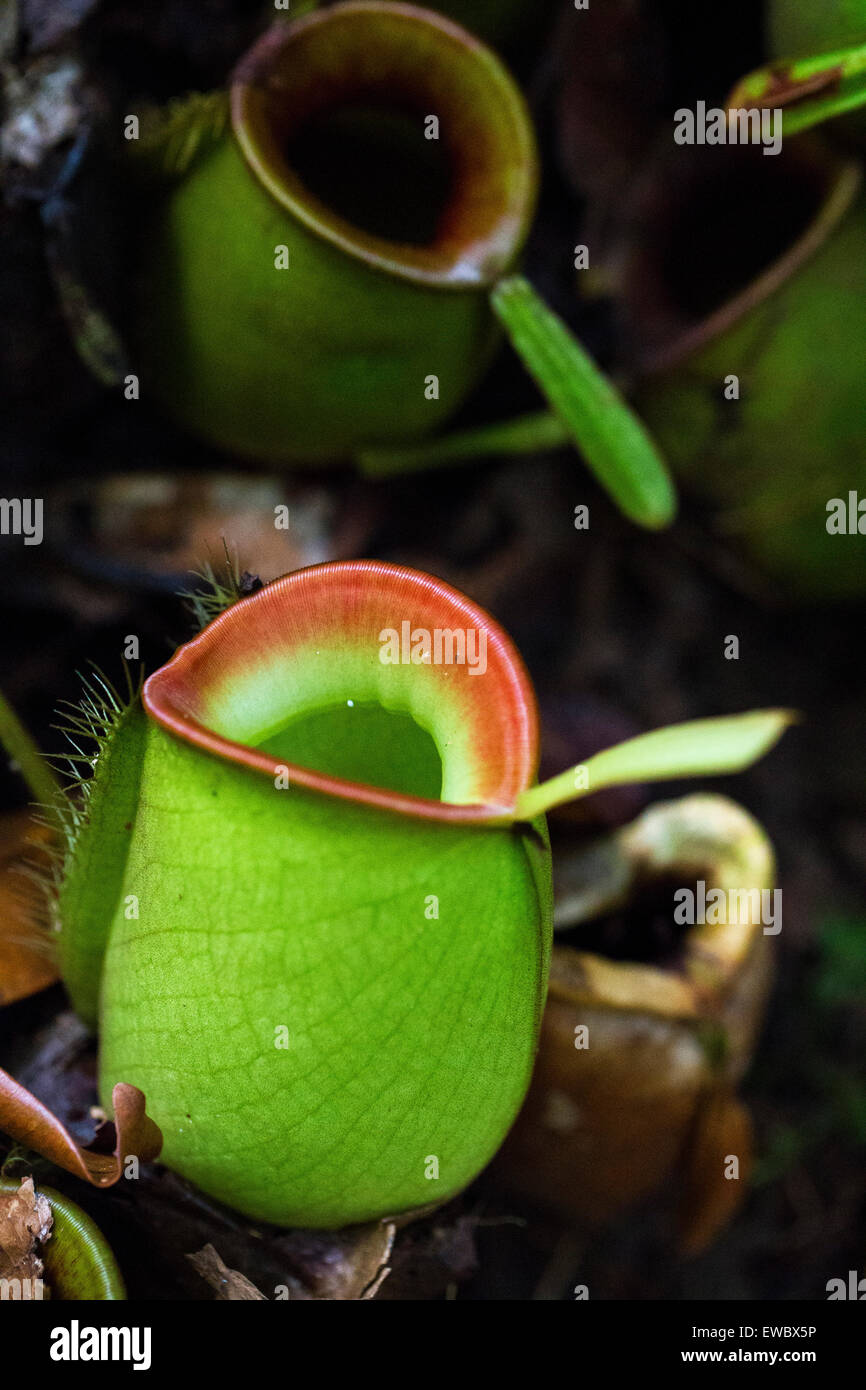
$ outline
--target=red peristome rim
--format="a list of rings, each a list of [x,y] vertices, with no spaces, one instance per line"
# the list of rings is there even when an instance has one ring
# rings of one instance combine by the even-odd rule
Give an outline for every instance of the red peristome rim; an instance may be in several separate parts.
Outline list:
[[[488,613],[445,582],[409,568],[377,561],[360,560],[322,564],[291,572],[227,609],[196,637],[178,649],[169,662],[145,681],[142,699],[147,714],[170,733],[200,749],[273,778],[287,772],[289,780],[312,791],[412,817],[456,823],[489,824],[513,822],[517,798],[535,779],[538,761],[538,714],[533,688],[520,656],[506,634]],[[371,584],[403,587],[429,606],[440,606],[442,621],[460,617],[485,630],[488,654],[493,654],[501,678],[496,688],[503,736],[502,751],[510,760],[491,800],[474,804],[457,804],[418,797],[335,777],[285,761],[217,734],[194,717],[202,667],[226,648],[222,665],[244,655],[242,633],[253,615],[259,618],[275,605],[290,605],[319,581],[351,595],[369,596]],[[477,691],[489,709],[489,685]]]

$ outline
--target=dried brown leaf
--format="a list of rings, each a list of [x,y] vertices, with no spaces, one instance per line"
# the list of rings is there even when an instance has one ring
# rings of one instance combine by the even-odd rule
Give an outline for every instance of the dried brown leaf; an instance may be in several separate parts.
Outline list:
[[[113,1088],[112,1099],[115,1143],[113,1153],[95,1152],[78,1144],[57,1117],[42,1102],[0,1068],[0,1130],[67,1171],[95,1186],[104,1187],[113,1185],[122,1175],[125,1158],[135,1155],[141,1163],[154,1160],[161,1151],[163,1139],[160,1130],[146,1112],[146,1098],[139,1088],[120,1082]]]
[[[242,1274],[227,1267],[212,1244],[206,1244],[200,1251],[186,1254],[186,1259],[191,1263],[198,1273],[215,1291],[217,1301],[267,1301],[265,1296]]]
[[[0,1277],[24,1279],[39,1278],[44,1271],[38,1250],[50,1235],[52,1223],[51,1209],[48,1200],[35,1192],[32,1177],[23,1179],[19,1188],[11,1192],[0,1192]]]
[[[46,827],[38,825],[28,811],[0,817],[0,1006],[25,998],[53,984],[60,977],[51,954],[44,918],[44,895],[39,883],[32,875],[45,867],[47,846],[52,834]]]
[[[750,1113],[737,1098],[725,1090],[720,1090],[710,1096],[701,1109],[689,1144],[684,1167],[684,1181],[679,1203],[678,1219],[680,1248],[685,1255],[694,1255],[705,1249],[734,1215],[745,1197],[752,1160],[752,1127]],[[736,1178],[726,1175],[731,1157],[738,1158],[739,1172]]]
[[[396,1228],[395,1221],[383,1220],[332,1232],[295,1232],[292,1243],[291,1262],[310,1299],[324,1301],[345,1301],[368,1300],[375,1297],[389,1273]]]
[[[81,94],[82,72],[78,61],[66,55],[38,58],[26,68],[7,67],[3,74],[3,91],[5,103],[5,116],[0,133],[0,159],[5,163],[13,163],[27,170],[36,170],[51,153],[77,134],[83,113]]]

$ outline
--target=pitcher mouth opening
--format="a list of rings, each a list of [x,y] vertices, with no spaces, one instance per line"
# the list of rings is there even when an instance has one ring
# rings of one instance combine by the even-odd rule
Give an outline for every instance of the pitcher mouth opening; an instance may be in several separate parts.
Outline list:
[[[708,1001],[725,999],[743,969],[763,970],[767,957],[767,912],[775,919],[777,901],[772,887],[775,877],[772,849],[761,828],[739,805],[718,794],[697,793],[676,801],[655,803],[614,836],[614,854],[585,860],[601,866],[596,887],[601,896],[584,896],[579,917],[557,931],[551,972],[550,995],[566,1000],[607,1004],[618,1009],[651,1011],[684,1017],[695,1017]],[[579,865],[574,883],[580,890],[586,878],[586,868]]]
[[[459,26],[419,7],[371,0],[347,0],[287,24],[278,23],[268,30],[240,63],[231,82],[232,126],[246,161],[269,194],[312,231],[345,252],[391,274],[435,287],[475,289],[494,282],[514,261],[527,234],[537,192],[537,154],[530,120],[521,94],[498,58]]]
[[[538,727],[534,693],[520,658],[507,636],[488,614],[442,581],[401,566],[371,561],[328,563],[290,573],[227,609],[144,683],[143,702],[149,717],[183,742],[271,778],[280,793],[290,795],[293,786],[409,816],[456,823],[505,824],[514,820],[517,797],[534,780],[538,758]]]
[[[676,147],[638,195],[624,256],[623,295],[633,358],[641,371],[665,370],[722,333],[781,286],[818,250],[852,204],[862,181],[857,167],[825,150],[818,142],[805,138],[768,160],[760,146]]]
[[[582,924],[559,932],[556,938],[556,944],[585,954],[596,955],[613,962],[651,966],[666,972],[681,972],[687,941],[687,928],[677,922],[675,912],[675,894],[684,884],[684,876],[668,869],[656,875],[644,874],[633,886],[629,903]]]

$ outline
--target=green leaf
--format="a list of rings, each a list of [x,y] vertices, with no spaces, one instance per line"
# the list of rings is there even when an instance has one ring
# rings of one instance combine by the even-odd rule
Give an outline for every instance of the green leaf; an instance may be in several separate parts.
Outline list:
[[[827,54],[794,60],[776,61],[747,75],[736,85],[727,102],[728,109],[757,107],[782,110],[782,137],[796,134],[834,117],[866,105],[866,43]]]
[[[45,807],[56,810],[65,800],[59,783],[46,759],[5,698],[0,691],[0,744],[25,781],[35,801]]]
[[[595,755],[586,762],[526,791],[518,802],[517,813],[520,818],[530,819],[554,807],[614,785],[740,772],[768,752],[797,716],[791,711],[770,709],[723,717],[702,719],[671,726],[638,736]]]
[[[547,410],[523,415],[510,420],[450,433],[416,445],[364,449],[355,458],[361,471],[369,476],[384,476],[452,465],[469,459],[538,452],[559,447],[570,440],[569,432],[557,417]]]
[[[662,528],[672,521],[676,508],[675,492],[667,467],[644,426],[557,315],[547,307],[524,277],[515,276],[499,281],[492,293],[492,304],[515,349],[599,481],[628,518],[648,528]]]
[[[57,254],[49,254],[49,263],[65,317],[76,349],[85,365],[99,382],[106,386],[114,386],[122,381],[128,364],[126,351],[119,335],[108,318],[88,291],[60,261]]]

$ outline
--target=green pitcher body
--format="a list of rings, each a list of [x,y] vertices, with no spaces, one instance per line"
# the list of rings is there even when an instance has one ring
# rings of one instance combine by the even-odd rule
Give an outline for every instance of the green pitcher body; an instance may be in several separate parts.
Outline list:
[[[827,530],[828,503],[855,488],[866,497],[866,344],[863,333],[863,305],[866,292],[866,202],[861,198],[817,253],[798,268],[794,276],[718,337],[669,371],[646,379],[640,397],[641,409],[676,471],[698,492],[713,499],[730,534],[741,538],[767,571],[804,594],[842,595],[861,592],[865,581],[859,535],[836,535]],[[730,373],[739,376],[739,401],[724,400],[724,382]]]
[[[185,427],[222,447],[256,458],[318,461],[349,457],[360,444],[417,439],[437,428],[455,411],[487,366],[498,334],[484,293],[429,288],[393,277],[358,260],[354,262],[291,218],[251,179],[233,137],[228,133],[171,193],[154,218],[146,237],[141,276],[143,386]],[[282,255],[287,268],[275,268]]]
[[[268,30],[238,64],[227,92],[172,107],[145,144],[151,158],[138,252],[136,329],[143,392],[184,427],[227,450],[266,460],[347,461],[362,446],[419,441],[454,414],[488,366],[499,336],[489,300],[490,287],[517,262],[535,206],[538,154],[522,93],[497,57],[469,34],[427,10],[370,0],[349,0]]]
[[[544,986],[541,944],[550,928],[542,885],[550,874],[546,850],[519,830],[433,826],[298,790],[277,794],[255,774],[197,754],[153,725],[148,731],[139,805],[120,898],[109,931],[101,994],[100,1092],[107,1097],[120,1077],[142,1088],[164,1135],[164,1161],[223,1202],[238,1205],[238,1171],[245,1172],[243,1210],[252,1217],[284,1224],[336,1226],[421,1206],[459,1191],[493,1152],[518,1109],[530,1077]],[[488,1152],[479,1152],[478,1113],[486,1117]],[[509,965],[492,997],[486,980]],[[126,916],[133,895],[139,904],[137,920]],[[431,895],[437,900],[437,918],[428,915]]]

